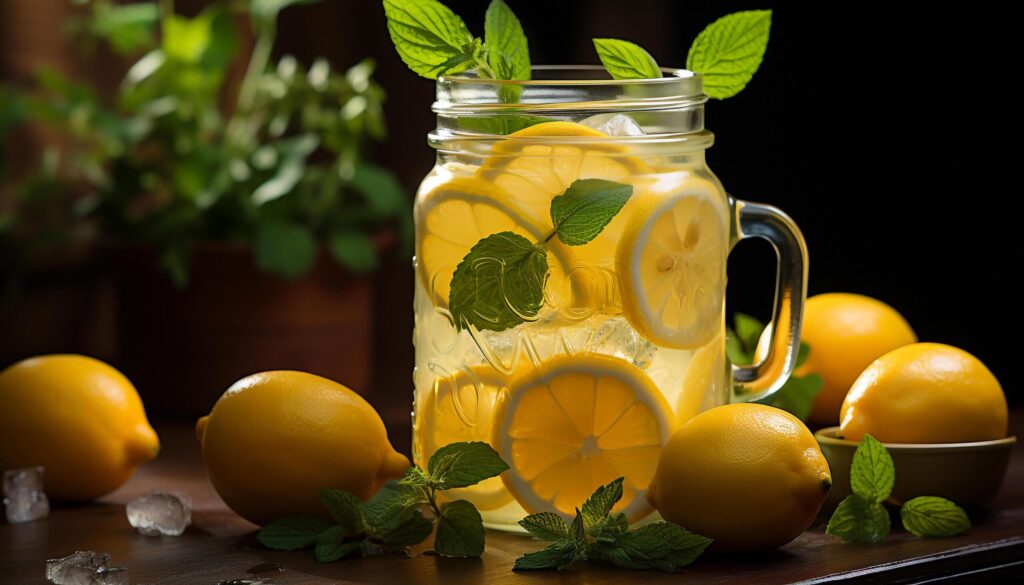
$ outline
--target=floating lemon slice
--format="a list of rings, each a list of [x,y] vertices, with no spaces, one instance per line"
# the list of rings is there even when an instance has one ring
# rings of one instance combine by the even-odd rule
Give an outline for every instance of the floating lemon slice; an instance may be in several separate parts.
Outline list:
[[[632,325],[649,341],[660,346],[683,349],[700,347],[708,343],[721,327],[728,233],[724,203],[714,185],[702,179],[691,177],[668,193],[648,192],[633,202],[634,212],[622,234],[616,254],[617,273],[623,297],[624,314]]]
[[[598,487],[624,476],[624,495],[613,510],[624,512],[632,522],[653,511],[644,496],[656,470],[662,445],[667,441],[675,427],[671,409],[658,389],[644,372],[621,359],[594,353],[580,353],[575,355],[554,357],[542,363],[537,369],[516,377],[510,382],[509,393],[501,399],[496,407],[493,444],[511,468],[501,476],[505,485],[522,507],[530,513],[552,510],[568,518]]]
[[[507,387],[509,376],[502,374],[489,365],[477,365],[437,376],[432,389],[423,395],[417,409],[417,417],[414,436],[421,458],[420,464],[424,467],[429,458],[440,448],[450,443],[468,441],[491,442],[494,407],[499,394]],[[492,477],[470,487],[449,490],[442,494],[447,500],[465,499],[471,502],[480,510],[491,510],[499,508],[512,500],[499,477]]]

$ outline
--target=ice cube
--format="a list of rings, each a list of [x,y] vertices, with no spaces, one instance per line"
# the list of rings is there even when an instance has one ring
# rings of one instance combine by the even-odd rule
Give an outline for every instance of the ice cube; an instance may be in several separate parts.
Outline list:
[[[579,122],[580,124],[600,131],[612,136],[640,136],[644,134],[642,129],[633,118],[625,114],[617,113],[605,113],[591,116],[584,119]]]
[[[39,466],[4,471],[3,484],[3,492],[6,518],[9,523],[20,523],[29,522],[47,517],[49,513],[49,501],[43,489],[43,467]]]
[[[109,554],[89,551],[77,551],[66,557],[46,561],[46,578],[51,582],[57,585],[130,585],[128,570],[124,567],[109,567],[111,558]]]
[[[149,493],[128,503],[126,507],[126,512],[129,523],[140,533],[148,536],[165,535],[176,536],[182,534],[187,526],[191,523],[191,500],[186,494],[166,492],[157,490]]]
[[[607,319],[598,326],[591,346],[593,351],[622,358],[641,368],[646,368],[656,352],[657,348],[649,342],[631,326],[627,320],[621,317],[615,317]]]

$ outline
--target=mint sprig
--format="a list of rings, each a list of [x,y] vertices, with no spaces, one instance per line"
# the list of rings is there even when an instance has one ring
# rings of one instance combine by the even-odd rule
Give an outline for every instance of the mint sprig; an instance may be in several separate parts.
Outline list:
[[[438,506],[437,493],[455,487],[467,487],[508,470],[508,466],[488,444],[479,442],[449,444],[435,452],[424,471],[415,466],[408,468],[401,479],[389,481],[368,501],[362,502],[350,491],[322,488],[319,496],[336,523],[332,524],[318,516],[302,515],[285,517],[273,521],[261,529],[257,538],[263,545],[276,550],[297,550],[313,547],[318,562],[330,562],[344,558],[407,553],[408,548],[425,540],[433,532],[434,522],[438,523],[434,549],[439,555],[453,557],[479,557],[484,549],[484,530],[480,514],[470,502],[461,499]]]
[[[553,542],[542,550],[524,555],[516,560],[513,570],[563,570],[580,561],[591,561],[607,563],[623,568],[638,570],[654,569],[666,572],[674,572],[692,563],[711,544],[711,539],[692,533],[671,522],[657,522],[632,530],[628,530],[628,523],[623,513],[612,514],[612,508],[622,498],[622,477],[598,488],[576,512],[573,522],[569,524],[559,515],[549,512],[529,515],[518,523],[539,540]]]
[[[502,331],[536,317],[543,305],[545,284],[548,273],[547,249],[550,241],[557,236],[563,244],[574,246],[585,245],[600,234],[633,194],[632,185],[599,179],[580,179],[572,183],[564,193],[553,198],[550,207],[553,229],[542,241],[532,242],[524,236],[509,231],[490,235],[477,242],[460,262],[453,274],[450,287],[449,308],[455,328],[461,330],[471,326],[481,330]]]
[[[876,543],[884,541],[890,533],[891,519],[883,503],[890,496],[895,483],[895,469],[893,461],[885,446],[870,435],[866,434],[855,452],[850,472],[850,482],[853,493],[844,499],[833,513],[825,532],[849,542]],[[918,536],[935,538],[954,536],[968,530],[971,524],[964,510],[944,498],[929,496],[920,496],[905,502],[900,509],[901,520],[906,530]]]
[[[609,38],[594,38],[593,43],[598,56],[605,68],[614,79],[632,79],[661,78],[662,74],[657,63],[649,53],[637,44],[625,40]]]
[[[772,13],[769,9],[738,12],[721,17],[703,30],[693,42],[688,52],[686,65],[689,70],[701,73],[704,79],[704,91],[708,96],[718,99],[726,99],[739,93],[749,82],[761,63],[768,44]]]

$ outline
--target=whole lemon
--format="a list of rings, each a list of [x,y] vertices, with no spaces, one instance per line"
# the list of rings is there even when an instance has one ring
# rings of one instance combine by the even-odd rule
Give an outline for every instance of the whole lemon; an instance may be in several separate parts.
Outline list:
[[[794,374],[800,376],[816,373],[823,378],[823,388],[816,397],[808,419],[814,425],[835,425],[839,419],[839,411],[847,392],[860,373],[873,361],[892,349],[916,342],[917,338],[907,321],[894,309],[881,301],[865,296],[846,293],[826,293],[809,298],[805,305],[801,339],[811,346],[809,358]]]
[[[937,443],[993,440],[1005,437],[1008,429],[1008,407],[1001,385],[989,369],[974,356],[958,348],[938,343],[917,343],[895,349],[876,360],[855,381],[842,406],[840,435],[851,440],[860,440],[867,432],[884,443]]]
[[[681,426],[663,448],[648,498],[665,519],[712,539],[719,550],[747,551],[772,549],[785,545],[810,527],[831,486],[831,477],[828,465],[811,433],[800,420],[785,411],[764,405],[742,403],[717,407],[699,414]]]
[[[123,484],[138,465],[154,458],[159,451],[159,439],[149,423],[137,391],[127,378],[113,367],[96,359],[80,355],[45,355],[19,361],[0,372],[0,469],[41,465],[45,467],[45,490],[50,498],[70,500],[90,500],[111,492]]]
[[[264,524],[278,517],[297,514],[328,514],[318,495],[319,488],[344,489],[365,500],[375,493],[387,480],[400,476],[409,464],[408,459],[393,449],[380,416],[361,396],[337,382],[308,373],[295,371],[269,371],[248,376],[234,383],[217,401],[210,414],[199,419],[196,428],[207,472],[218,493],[235,512],[257,524]]]

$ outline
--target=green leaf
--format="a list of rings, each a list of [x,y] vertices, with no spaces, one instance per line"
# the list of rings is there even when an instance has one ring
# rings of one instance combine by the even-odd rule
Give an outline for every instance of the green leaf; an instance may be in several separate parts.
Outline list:
[[[90,26],[91,31],[96,35],[107,40],[116,52],[124,54],[153,47],[155,43],[154,38],[155,28],[159,18],[158,8],[156,2],[141,2],[127,5],[110,4],[96,7]]]
[[[583,520],[587,529],[600,525],[611,511],[614,505],[622,498],[624,478],[620,477],[608,484],[598,487],[594,492],[584,503],[581,511]]]
[[[826,534],[838,537],[848,542],[869,543],[877,543],[886,539],[890,530],[890,521],[889,514],[881,504],[867,500],[855,494],[851,494],[842,501],[833,513],[826,528]]]
[[[791,376],[772,398],[771,404],[776,407],[787,411],[802,420],[806,420],[811,410],[815,398],[820,392],[823,386],[823,378],[817,374],[811,374],[801,377]]]
[[[350,555],[360,549],[360,540],[345,541],[347,534],[342,526],[332,526],[319,534],[317,540],[314,550],[317,560],[322,563],[335,561]]]
[[[871,435],[866,433],[854,454],[850,472],[850,480],[853,493],[868,501],[881,502],[887,499],[891,493],[894,484],[895,472],[893,461],[886,448]]]
[[[519,20],[503,0],[492,0],[486,11],[485,22],[485,42],[488,53],[488,63],[500,79],[513,80],[529,80],[531,76],[528,42]]]
[[[562,570],[569,567],[577,559],[576,548],[566,542],[557,542],[539,551],[526,554],[516,559],[513,570],[544,570],[553,569]]]
[[[266,547],[276,550],[296,550],[313,546],[317,541],[318,536],[331,526],[328,522],[319,517],[306,515],[297,515],[276,519],[262,528],[257,535],[257,540]]]
[[[262,270],[289,279],[296,278],[306,273],[311,267],[315,257],[316,243],[312,234],[306,226],[292,222],[280,221],[272,221],[260,226],[255,236],[254,249],[257,266]]]
[[[710,98],[723,99],[736,95],[745,87],[759,67],[767,47],[772,14],[770,10],[758,10],[733,13],[720,18],[703,30],[694,41],[689,50],[687,58],[687,69],[700,73],[704,78],[704,91]]]
[[[356,165],[354,174],[351,181],[353,188],[360,193],[371,207],[378,213],[382,215],[389,215],[397,213],[405,208],[408,204],[405,191],[401,186],[393,173],[386,168],[368,163],[362,162]]]
[[[543,512],[529,515],[517,523],[534,536],[542,540],[551,541],[556,541],[567,538],[569,533],[569,526],[561,516],[552,512]]]
[[[331,234],[328,241],[328,247],[332,255],[340,264],[356,274],[362,274],[374,271],[378,266],[378,256],[372,240],[368,235],[360,231],[348,229],[338,229]]]
[[[811,351],[811,346],[805,342],[801,341],[799,346],[797,358],[795,368],[799,368],[806,362],[810,355]]]
[[[461,330],[471,325],[482,330],[503,331],[537,315],[543,303],[544,289],[548,268],[546,248],[512,232],[500,232],[480,240],[460,262],[452,276],[449,307],[456,329]]]
[[[631,185],[600,179],[578,179],[571,184],[564,193],[553,198],[550,205],[550,215],[558,237],[565,245],[576,246],[583,245],[594,239],[619,212],[634,193]]]
[[[931,496],[921,496],[912,499],[903,504],[900,510],[902,523],[906,530],[920,537],[942,538],[956,536],[968,530],[971,526],[970,521],[965,511],[951,501],[944,498]]]
[[[365,531],[366,527],[362,511],[362,502],[353,494],[347,491],[338,489],[320,488],[319,493],[320,498],[342,530],[347,534],[353,534]]]
[[[598,560],[603,560],[620,567],[637,570],[656,569],[666,572],[673,572],[691,564],[699,557],[712,542],[709,538],[690,532],[675,524],[667,522],[656,522],[616,536],[612,542],[600,542],[590,548],[590,553]]]
[[[741,313],[735,313],[734,318],[735,330],[738,338],[745,350],[751,357],[751,364],[753,360],[753,355],[761,335],[765,327],[764,323],[754,317]]]
[[[569,538],[579,544],[586,544],[585,525],[583,519],[582,512],[577,507],[575,516],[569,528]]]
[[[594,38],[593,42],[599,57],[605,68],[614,79],[641,79],[662,78],[662,73],[655,59],[645,50],[637,44],[624,40],[608,38]]]
[[[556,121],[556,118],[519,114],[492,114],[494,115],[475,117],[459,116],[457,123],[461,129],[485,134],[500,135],[507,135],[537,124]]]
[[[289,6],[301,4],[312,4],[320,0],[249,0],[249,11],[257,20],[266,21],[271,21],[276,20],[280,12]]]
[[[732,363],[740,365],[746,365],[753,363],[753,357],[745,348],[735,331],[731,328],[726,328],[726,352],[727,356]]]
[[[276,160],[279,164],[277,171],[272,177],[255,189],[252,195],[252,200],[255,205],[260,206],[291,193],[304,175],[307,158],[319,147],[319,138],[310,132],[296,137],[283,140],[277,144],[275,148],[267,148],[254,154],[254,167],[261,168],[263,162],[259,158],[265,155],[269,159],[276,155]]]
[[[470,67],[472,36],[462,19],[436,0],[383,0],[389,34],[400,57],[407,66],[419,75],[434,80],[438,75],[462,71]]]
[[[427,469],[436,489],[444,490],[454,488],[468,487],[486,479],[496,476],[510,468],[489,444],[477,441],[452,443],[439,448],[429,459]]]
[[[689,531],[678,525],[668,522],[656,522],[639,528],[634,533],[659,541],[667,543],[669,551],[660,558],[671,565],[667,570],[673,571],[693,563],[706,549],[713,541],[709,538]],[[666,570],[666,565],[658,565],[659,570]]]
[[[442,506],[434,546],[435,551],[443,556],[454,557],[479,557],[484,551],[485,532],[480,514],[472,504],[465,500],[457,500]]]
[[[408,510],[417,508],[427,502],[424,492],[419,487],[401,483],[399,480],[392,480],[384,484],[363,506],[363,512],[368,522],[372,527],[387,530],[406,521],[406,515]]]
[[[421,542],[427,538],[433,530],[433,522],[425,517],[417,508],[407,508],[403,513],[389,524],[386,529],[379,530],[378,533],[385,544],[398,547],[412,546]]]

